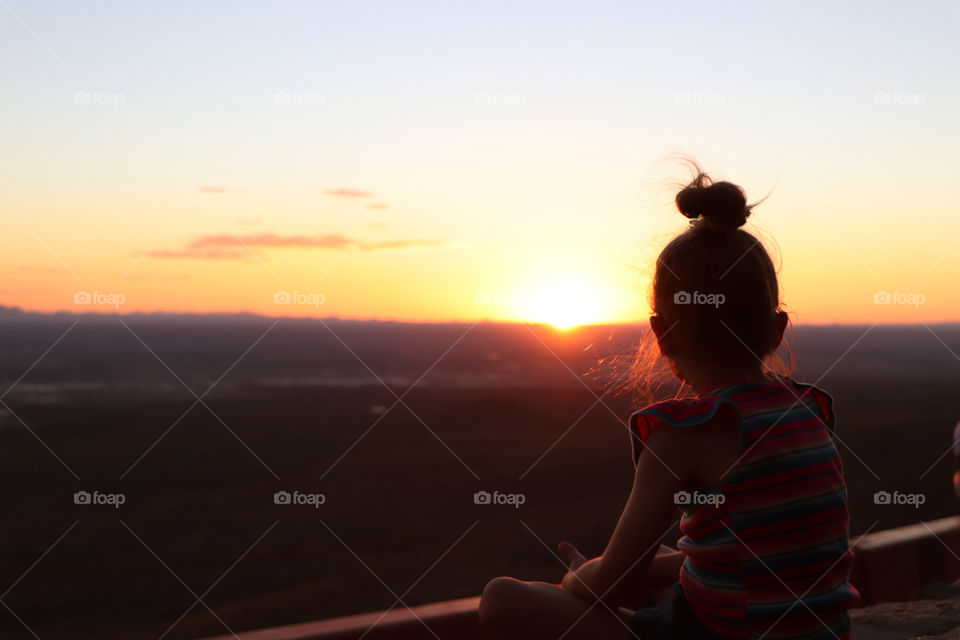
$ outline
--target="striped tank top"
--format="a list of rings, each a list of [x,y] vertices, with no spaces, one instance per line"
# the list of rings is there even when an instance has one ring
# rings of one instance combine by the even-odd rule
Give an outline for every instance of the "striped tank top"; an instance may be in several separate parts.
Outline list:
[[[677,549],[687,554],[678,577],[691,608],[702,622],[722,638],[763,638],[771,640],[849,640],[851,631],[848,609],[859,604],[860,594],[847,582],[854,551],[849,546],[846,492],[841,461],[832,438],[834,419],[832,398],[822,390],[781,375],[776,381],[718,386],[707,389],[696,398],[661,401],[631,414],[629,421],[635,464],[648,433],[662,422],[679,428],[701,424],[725,409],[739,417],[741,456],[717,487],[691,487],[677,499],[683,512]]]

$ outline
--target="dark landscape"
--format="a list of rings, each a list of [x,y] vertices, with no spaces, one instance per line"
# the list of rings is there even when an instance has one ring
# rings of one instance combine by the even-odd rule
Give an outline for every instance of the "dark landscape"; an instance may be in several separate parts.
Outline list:
[[[639,400],[616,390],[607,356],[628,356],[640,337],[639,326],[598,326],[559,331],[547,325],[413,324],[227,316],[29,314],[6,308],[0,312],[0,429],[4,504],[0,564],[8,609],[0,617],[0,637],[32,638],[17,615],[43,638],[78,637],[193,638],[479,594],[487,579],[499,574],[558,581],[564,568],[552,551],[561,539],[575,541],[586,554],[600,554],[629,491],[632,467],[623,420]],[[953,426],[960,417],[960,324],[920,326],[800,326],[795,329],[798,380],[817,383],[835,397],[839,441],[849,492],[853,535],[951,515],[959,509],[950,481],[954,462],[948,451]],[[876,505],[876,491],[921,493],[923,505]],[[474,504],[476,491],[523,494],[523,505]],[[123,504],[74,504],[77,491],[123,495]],[[323,504],[274,504],[277,491],[323,496]]]

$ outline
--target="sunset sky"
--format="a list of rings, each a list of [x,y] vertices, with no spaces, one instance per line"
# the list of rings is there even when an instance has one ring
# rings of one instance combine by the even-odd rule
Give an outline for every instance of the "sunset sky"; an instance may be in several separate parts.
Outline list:
[[[960,158],[960,7],[955,3],[780,2],[642,3],[621,1],[431,3],[414,0],[323,2],[170,1],[159,3],[2,0],[0,4],[0,126],[4,143],[0,152],[0,304],[29,310],[231,312],[433,321],[489,319],[574,323],[645,321],[650,271],[659,249],[686,224],[671,202],[683,171],[670,154],[689,153],[717,176],[741,183],[751,201],[773,192],[756,210],[748,230],[761,232],[780,258],[783,299],[797,323],[960,322],[960,214],[956,188]],[[890,305],[874,302],[880,292],[890,293]]]

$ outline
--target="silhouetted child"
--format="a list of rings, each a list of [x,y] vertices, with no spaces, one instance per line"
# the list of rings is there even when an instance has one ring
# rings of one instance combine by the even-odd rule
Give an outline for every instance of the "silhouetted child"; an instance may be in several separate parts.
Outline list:
[[[696,178],[676,195],[676,205],[691,225],[660,252],[653,281],[651,329],[660,351],[679,380],[696,392],[696,397],[657,402],[630,415],[635,473],[632,491],[603,555],[588,561],[567,541],[559,545],[570,565],[560,585],[498,577],[485,587],[480,607],[480,622],[490,636],[504,640],[671,638],[849,639],[849,608],[859,603],[859,593],[847,582],[853,554],[848,542],[848,512],[841,460],[833,442],[834,416],[831,397],[817,387],[792,381],[775,356],[789,319],[781,307],[776,269],[759,240],[741,228],[752,211],[741,188],[729,182],[714,182],[695,165]],[[675,523],[678,506],[682,511],[677,552],[657,554],[660,542]],[[668,594],[654,607],[648,597],[659,588]]]

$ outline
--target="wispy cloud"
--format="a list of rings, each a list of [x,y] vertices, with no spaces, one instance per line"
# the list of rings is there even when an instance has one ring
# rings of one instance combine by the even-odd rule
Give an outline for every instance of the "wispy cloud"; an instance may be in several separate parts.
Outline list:
[[[356,242],[341,234],[330,234],[319,236],[282,236],[272,233],[263,233],[240,236],[223,234],[199,237],[190,244],[191,248],[207,249],[212,248],[245,246],[254,247],[315,248],[339,249],[347,247]]]
[[[390,206],[386,203],[378,202],[368,203],[367,207],[368,209],[381,210],[385,210]]]
[[[188,247],[181,250],[151,250],[145,253],[146,257],[166,259],[176,259],[187,258],[204,259],[241,260],[250,257],[249,252],[236,251],[210,250]]]
[[[152,275],[146,275],[132,274],[126,277],[126,280],[142,282],[174,282],[187,281],[193,279],[193,274],[174,274]]]
[[[203,185],[198,188],[197,192],[203,194],[222,194],[227,192],[227,187],[220,185]]]
[[[328,234],[316,236],[299,235],[285,236],[272,233],[264,233],[237,236],[224,234],[203,236],[194,240],[183,249],[173,250],[151,250],[145,254],[149,257],[171,259],[186,258],[220,260],[243,260],[251,257],[251,252],[257,248],[274,249],[296,249],[373,251],[415,248],[441,247],[447,245],[445,241],[426,239],[398,239],[370,242],[340,234]]]
[[[333,196],[355,198],[367,198],[372,197],[372,193],[368,191],[359,190],[347,188],[337,188],[333,189],[328,189],[324,191],[324,194]]]
[[[389,249],[399,249],[415,247],[434,247],[447,245],[442,241],[423,240],[390,240],[371,243],[364,243],[357,245],[360,250],[371,251]]]

